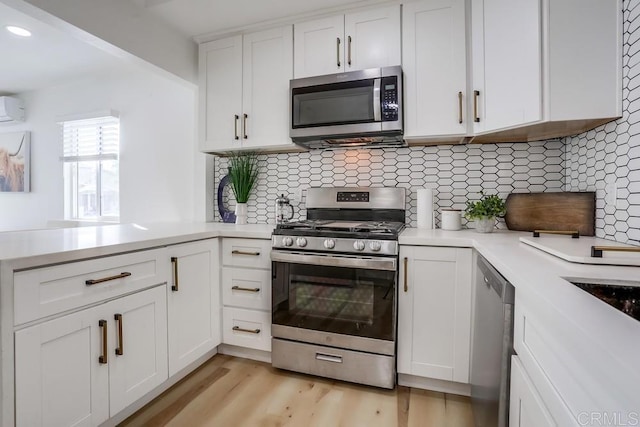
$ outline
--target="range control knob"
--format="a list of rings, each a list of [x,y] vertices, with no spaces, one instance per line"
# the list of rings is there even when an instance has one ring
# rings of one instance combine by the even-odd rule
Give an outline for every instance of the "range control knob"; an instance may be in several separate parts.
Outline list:
[[[297,238],[296,243],[299,247],[303,247],[307,246],[307,242],[306,238],[302,237],[298,237],[300,238]]]
[[[335,246],[335,241],[332,239],[326,239],[324,242],[324,247],[327,249],[333,249]]]
[[[377,241],[373,241],[369,243],[369,247],[371,251],[377,252],[381,250],[381,243]]]
[[[358,251],[363,251],[365,248],[365,243],[361,240],[355,240],[353,244],[354,249]]]
[[[287,247],[292,246],[293,244],[293,240],[292,238],[287,236],[288,237],[283,237],[282,242],[283,245]]]

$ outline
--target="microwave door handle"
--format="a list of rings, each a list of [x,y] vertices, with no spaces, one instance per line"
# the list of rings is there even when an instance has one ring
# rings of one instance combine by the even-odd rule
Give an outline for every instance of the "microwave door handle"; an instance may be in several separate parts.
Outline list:
[[[381,78],[374,79],[373,96],[373,104],[374,122],[381,122],[381,107],[380,96],[381,82]]]

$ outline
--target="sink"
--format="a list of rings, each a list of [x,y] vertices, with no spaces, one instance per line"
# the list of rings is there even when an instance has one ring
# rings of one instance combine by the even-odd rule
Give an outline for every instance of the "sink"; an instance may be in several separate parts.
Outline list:
[[[633,318],[640,321],[640,281],[613,280],[586,278],[581,278],[565,277],[564,279],[576,286]]]

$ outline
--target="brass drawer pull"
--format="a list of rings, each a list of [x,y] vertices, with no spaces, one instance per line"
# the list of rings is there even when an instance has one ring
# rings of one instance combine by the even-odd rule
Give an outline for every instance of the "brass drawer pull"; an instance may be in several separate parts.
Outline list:
[[[118,329],[118,347],[116,347],[115,352],[116,355],[123,355],[123,318],[122,314],[116,314],[115,313],[114,318],[117,323]]]
[[[602,258],[605,251],[616,252],[640,253],[640,247],[628,247],[606,246],[591,246],[591,257]]]
[[[247,329],[241,328],[237,326],[233,326],[232,330],[235,331],[246,332],[248,333],[259,334],[261,330],[259,329]]]
[[[459,93],[458,91],[459,110],[459,124],[462,124],[463,122],[463,93],[460,91]]]
[[[540,237],[540,234],[545,234],[566,235],[570,236],[569,235],[573,238],[577,238],[581,237],[579,231],[575,230],[534,230],[533,233],[533,237]]]
[[[132,275],[130,272],[122,272],[120,274],[104,278],[98,279],[94,279],[86,280],[85,283],[88,287],[89,286],[109,281],[116,280],[122,278],[128,277]]]
[[[474,93],[474,122],[480,122],[480,119],[478,115],[478,99],[480,95],[480,91],[475,90]]]
[[[256,251],[254,252],[250,251],[236,250],[232,250],[232,254],[235,255],[239,255],[256,256],[260,256],[260,252]]]
[[[231,289],[234,290],[244,291],[248,292],[252,292],[256,293],[260,291],[260,288],[246,288],[234,285]]]
[[[99,358],[99,364],[108,364],[108,333],[107,328],[108,328],[106,320],[99,320],[99,327],[102,328],[102,354]]]
[[[404,264],[404,292],[408,292],[408,258],[406,257],[405,256],[403,260]]]
[[[173,292],[177,292],[179,290],[178,275],[178,258],[176,257],[171,257],[171,261],[173,268],[173,276],[174,283],[171,288]]]

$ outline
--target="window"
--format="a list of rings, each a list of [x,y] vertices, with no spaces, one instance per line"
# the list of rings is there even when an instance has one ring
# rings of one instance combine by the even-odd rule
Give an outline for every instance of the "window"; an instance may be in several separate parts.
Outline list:
[[[62,121],[64,175],[65,219],[83,219],[113,221],[117,221],[119,217],[119,118],[113,115],[76,120]]]

